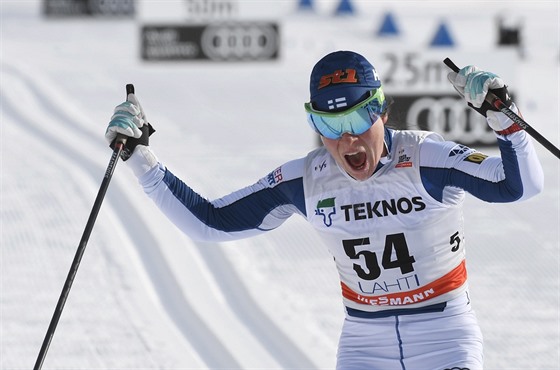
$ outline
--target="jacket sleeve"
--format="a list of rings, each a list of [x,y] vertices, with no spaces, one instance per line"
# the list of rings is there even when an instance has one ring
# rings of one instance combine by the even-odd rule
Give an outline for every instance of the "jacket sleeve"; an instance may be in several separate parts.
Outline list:
[[[543,187],[543,171],[530,138],[524,131],[519,131],[509,135],[498,137],[499,156],[488,156],[468,147],[455,143],[427,139],[422,145],[420,155],[421,176],[424,186],[433,197],[444,202],[451,202],[457,189],[466,191],[482,200],[490,202],[511,202],[527,199],[541,192]]]
[[[273,229],[279,226],[294,213],[302,214],[306,211],[303,202],[303,185],[301,173],[302,164],[297,160],[285,164],[261,179],[254,184],[236,191],[224,197],[212,201],[208,200],[197,193],[159,162],[137,178],[147,195],[154,201],[157,206],[176,226],[193,239],[205,241],[224,241],[245,238],[260,234]],[[279,182],[274,180],[274,173],[283,173],[285,177]]]

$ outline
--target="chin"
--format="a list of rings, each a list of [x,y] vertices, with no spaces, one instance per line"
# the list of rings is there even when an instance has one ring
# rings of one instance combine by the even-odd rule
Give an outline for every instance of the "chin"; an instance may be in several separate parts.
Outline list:
[[[345,168],[346,172],[354,179],[359,181],[363,181],[369,179],[372,175],[371,170],[370,172],[369,166],[365,166],[363,169]]]

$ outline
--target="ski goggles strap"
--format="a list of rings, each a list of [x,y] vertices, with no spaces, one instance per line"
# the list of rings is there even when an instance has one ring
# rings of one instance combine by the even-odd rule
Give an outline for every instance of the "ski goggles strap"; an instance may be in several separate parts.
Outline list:
[[[339,112],[327,112],[315,110],[310,102],[304,104],[307,115],[307,119],[312,128],[321,135],[330,139],[340,139],[344,133],[349,133],[353,135],[360,135],[367,131],[387,109],[387,103],[381,87],[370,91],[368,98],[347,110]]]

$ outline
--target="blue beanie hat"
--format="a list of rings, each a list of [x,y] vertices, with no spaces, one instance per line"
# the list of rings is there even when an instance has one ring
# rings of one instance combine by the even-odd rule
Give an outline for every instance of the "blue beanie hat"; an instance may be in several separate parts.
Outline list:
[[[313,108],[322,111],[343,111],[353,106],[362,101],[367,97],[367,93],[372,90],[381,87],[381,83],[373,66],[361,55],[351,51],[337,51],[327,55],[317,62],[311,73],[310,84],[310,98]]]

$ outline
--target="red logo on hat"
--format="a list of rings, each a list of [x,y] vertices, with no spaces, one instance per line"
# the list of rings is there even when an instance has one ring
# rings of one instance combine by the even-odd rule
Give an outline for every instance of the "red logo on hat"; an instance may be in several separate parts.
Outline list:
[[[356,69],[346,69],[345,71],[337,70],[331,74],[325,75],[320,78],[318,89],[321,89],[331,84],[348,83],[357,83],[358,81],[356,77]]]

